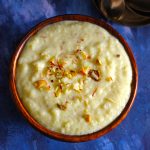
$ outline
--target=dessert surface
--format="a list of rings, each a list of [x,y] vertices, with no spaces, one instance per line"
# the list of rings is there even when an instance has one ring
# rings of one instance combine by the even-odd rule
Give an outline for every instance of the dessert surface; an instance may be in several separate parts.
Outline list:
[[[132,72],[130,61],[121,43],[114,37],[104,29],[96,25],[87,22],[71,21],[63,21],[45,27],[32,37],[29,40],[26,44],[19,58],[17,66],[17,73],[16,82],[19,95],[29,113],[41,124],[50,130],[69,135],[81,135],[91,133],[99,130],[105,127],[109,124],[121,113],[129,99],[131,90]]]

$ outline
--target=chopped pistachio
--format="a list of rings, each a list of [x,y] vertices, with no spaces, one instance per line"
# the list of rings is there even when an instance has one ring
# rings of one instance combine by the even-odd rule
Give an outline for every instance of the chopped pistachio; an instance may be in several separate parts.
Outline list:
[[[83,59],[87,59],[88,57],[88,55],[83,51],[81,51],[81,54]]]
[[[89,101],[84,101],[84,106],[87,107],[89,103],[87,102]]]
[[[61,91],[60,87],[57,86],[54,93],[55,94],[55,98],[56,97],[60,96],[62,89]]]

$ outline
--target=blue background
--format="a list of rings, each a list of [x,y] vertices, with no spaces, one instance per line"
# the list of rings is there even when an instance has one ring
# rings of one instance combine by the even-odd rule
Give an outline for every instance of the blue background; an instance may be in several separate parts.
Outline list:
[[[69,143],[57,141],[46,137],[31,127],[23,118],[18,112],[12,100],[11,95],[9,91],[8,78],[9,80],[9,67],[10,59],[12,54],[15,50],[17,44],[21,39],[25,35],[29,29],[41,21],[47,18],[58,15],[74,13],[83,14],[99,18],[102,18],[98,12],[95,8],[90,0],[0,0],[0,150],[60,150],[58,149],[65,150],[81,150],[129,150],[150,150],[150,64],[150,26],[138,27],[131,28],[131,27],[124,26],[111,22],[109,22],[127,41],[132,49],[137,62],[138,67],[139,71],[139,84],[137,96],[134,104],[131,111],[127,117],[118,127],[108,134],[96,140],[88,142],[80,143]]]

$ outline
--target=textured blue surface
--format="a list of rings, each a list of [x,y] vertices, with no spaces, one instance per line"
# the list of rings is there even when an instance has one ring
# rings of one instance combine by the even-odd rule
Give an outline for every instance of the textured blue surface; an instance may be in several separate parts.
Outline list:
[[[0,0],[0,150],[48,150],[46,149],[55,150],[73,150],[92,150],[150,150],[150,78],[150,45],[150,26],[148,26],[137,28],[132,28],[120,25],[110,22],[109,23],[122,34],[132,48],[134,55],[137,61],[139,72],[139,84],[137,96],[133,107],[126,119],[121,123],[118,127],[108,134],[96,140],[88,142],[80,143],[69,143],[57,141],[46,137],[31,127],[22,117],[18,112],[12,100],[9,90],[8,82],[9,74],[9,65],[11,56],[15,49],[16,45],[21,39],[29,29],[41,21],[47,18],[57,15],[74,13],[83,14],[99,18],[101,18],[97,11],[92,4],[91,0],[22,0]]]

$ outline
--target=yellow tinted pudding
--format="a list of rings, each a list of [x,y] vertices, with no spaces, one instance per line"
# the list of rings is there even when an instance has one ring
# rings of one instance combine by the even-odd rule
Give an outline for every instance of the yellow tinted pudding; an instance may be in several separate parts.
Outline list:
[[[45,27],[29,39],[22,51],[17,64],[17,73],[16,80],[17,90],[22,101],[28,111],[40,124],[49,129],[57,132],[69,135],[81,135],[91,133],[99,130],[105,127],[113,121],[123,110],[129,99],[131,90],[132,74],[132,70],[129,58],[128,57],[122,44],[114,37],[104,29],[96,25],[90,23],[77,21],[63,21]]]

